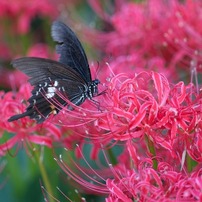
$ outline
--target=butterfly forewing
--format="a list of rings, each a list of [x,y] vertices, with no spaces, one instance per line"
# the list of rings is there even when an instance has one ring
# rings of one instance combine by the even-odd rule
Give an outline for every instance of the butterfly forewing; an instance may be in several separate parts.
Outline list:
[[[12,63],[13,66],[26,74],[30,77],[29,81],[32,85],[36,85],[42,83],[48,79],[49,77],[53,79],[63,79],[77,81],[80,83],[85,83],[85,82],[81,76],[75,71],[73,69],[66,66],[56,61],[55,61],[48,59],[43,58],[27,57],[23,57],[25,58],[21,58],[13,60]]]
[[[57,21],[54,21],[52,27],[51,33],[54,41],[58,42],[58,45],[56,46],[56,50],[58,54],[60,54],[59,62],[60,62],[72,68],[80,74],[86,82],[88,82],[92,81],[88,62],[86,55],[82,46],[80,42],[74,33],[71,29],[61,22]]]

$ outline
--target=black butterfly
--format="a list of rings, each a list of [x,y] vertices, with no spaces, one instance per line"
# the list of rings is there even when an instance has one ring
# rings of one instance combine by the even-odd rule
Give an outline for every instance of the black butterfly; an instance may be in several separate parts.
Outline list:
[[[26,57],[13,60],[11,64],[26,74],[30,77],[29,82],[34,88],[32,92],[32,95],[29,99],[29,105],[24,113],[13,116],[8,119],[8,121],[13,121],[28,116],[32,119],[36,119],[37,123],[41,123],[48,118],[50,114],[57,114],[67,104],[69,109],[73,109],[64,98],[65,97],[71,102],[76,105],[80,105],[87,99],[91,99],[98,94],[98,89],[99,79],[92,80],[87,58],[83,48],[80,42],[72,30],[62,22],[56,21],[52,24],[52,28],[51,32],[53,40],[57,42],[56,51],[60,55],[59,62],[47,59],[32,57]]]

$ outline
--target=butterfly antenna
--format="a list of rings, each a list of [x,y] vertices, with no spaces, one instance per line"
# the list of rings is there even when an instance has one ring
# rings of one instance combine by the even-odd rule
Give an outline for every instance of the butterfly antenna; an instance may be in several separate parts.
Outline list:
[[[97,65],[95,73],[95,74],[97,78],[100,71],[101,70],[99,61],[97,61]]]

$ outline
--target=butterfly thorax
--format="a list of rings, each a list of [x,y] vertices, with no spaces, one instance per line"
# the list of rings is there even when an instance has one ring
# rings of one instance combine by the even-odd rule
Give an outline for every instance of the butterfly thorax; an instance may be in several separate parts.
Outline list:
[[[98,95],[98,84],[101,82],[97,79],[96,79],[91,82],[89,82],[87,88],[85,92],[84,92],[86,96],[86,98],[91,99],[97,95]]]

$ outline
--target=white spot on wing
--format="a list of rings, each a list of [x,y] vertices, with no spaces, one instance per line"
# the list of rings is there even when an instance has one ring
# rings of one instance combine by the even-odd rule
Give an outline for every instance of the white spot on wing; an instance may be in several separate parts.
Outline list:
[[[54,87],[57,87],[58,85],[58,81],[55,81],[54,83]]]
[[[53,97],[54,96],[57,89],[54,87],[49,87],[47,88],[48,92],[47,91],[46,96],[48,99]]]

